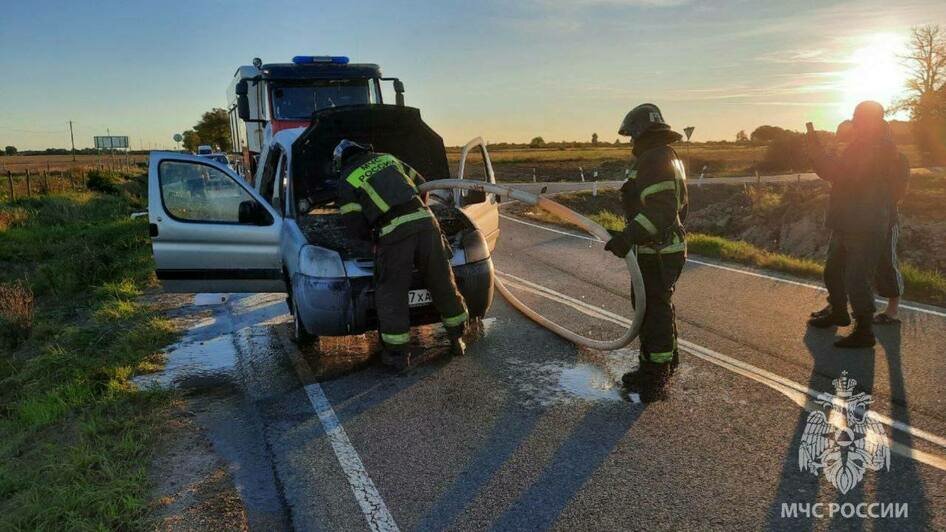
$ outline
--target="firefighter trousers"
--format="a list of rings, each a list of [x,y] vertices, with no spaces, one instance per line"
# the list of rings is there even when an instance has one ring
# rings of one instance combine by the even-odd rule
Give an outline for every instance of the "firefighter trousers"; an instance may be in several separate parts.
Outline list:
[[[682,271],[686,258],[684,251],[664,254],[651,254],[639,253],[638,262],[645,286],[646,306],[644,317],[640,331],[641,358],[659,364],[671,362],[677,352],[677,335],[674,306],[672,300],[675,285]]]
[[[450,337],[455,338],[462,336],[468,317],[466,305],[457,288],[450,262],[451,253],[435,219],[430,218],[411,222],[409,227],[403,227],[379,242],[375,262],[375,300],[382,342],[387,350],[404,351],[410,342],[410,319],[408,293],[411,288],[414,270],[418,271],[424,285],[430,292],[432,300]]]

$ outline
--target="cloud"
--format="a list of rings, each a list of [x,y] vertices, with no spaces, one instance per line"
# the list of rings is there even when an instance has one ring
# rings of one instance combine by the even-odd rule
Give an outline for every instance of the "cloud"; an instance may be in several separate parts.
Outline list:
[[[756,59],[760,61],[767,62],[785,64],[814,63],[817,64],[831,64],[844,63],[845,61],[833,56],[825,48],[818,48],[816,49],[793,49],[777,50],[759,55]]]
[[[674,7],[690,4],[693,0],[534,0],[538,3],[549,7],[566,8],[583,8],[597,6],[612,6],[645,7],[663,8]]]

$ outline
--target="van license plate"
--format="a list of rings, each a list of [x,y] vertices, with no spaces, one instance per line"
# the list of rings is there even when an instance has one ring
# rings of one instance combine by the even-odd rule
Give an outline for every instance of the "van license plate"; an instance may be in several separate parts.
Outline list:
[[[433,302],[429,290],[425,289],[418,289],[416,290],[410,290],[408,294],[408,302],[410,307],[415,307],[427,305]]]

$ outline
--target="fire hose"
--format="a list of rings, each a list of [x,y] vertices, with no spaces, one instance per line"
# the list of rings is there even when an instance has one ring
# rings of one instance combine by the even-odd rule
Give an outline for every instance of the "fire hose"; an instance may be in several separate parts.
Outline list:
[[[543,316],[528,306],[511,293],[499,277],[495,278],[495,286],[507,301],[515,308],[535,322],[565,339],[578,345],[600,350],[614,350],[627,346],[638,336],[646,305],[643,279],[635,255],[631,252],[624,258],[629,272],[633,297],[633,317],[631,326],[618,338],[611,340],[599,340],[586,337],[560,325]],[[524,191],[490,183],[458,179],[447,179],[427,182],[419,186],[420,192],[428,192],[432,190],[447,190],[458,189],[497,194],[502,198],[516,200],[542,209],[566,221],[574,224],[601,240],[606,241],[610,238],[609,232],[600,225],[551,199]]]

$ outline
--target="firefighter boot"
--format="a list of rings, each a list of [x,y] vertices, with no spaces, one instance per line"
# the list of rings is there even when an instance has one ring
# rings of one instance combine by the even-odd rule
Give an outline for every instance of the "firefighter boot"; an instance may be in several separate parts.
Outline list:
[[[638,393],[642,402],[649,403],[666,399],[670,378],[674,371],[676,365],[672,363],[656,364],[645,359],[641,359],[639,368],[635,371],[627,373],[622,377],[622,382],[628,392]]]
[[[851,324],[851,319],[847,309],[835,309],[832,307],[829,312],[811,317],[808,321],[808,325],[817,328],[828,328],[834,326],[846,326]]]
[[[410,366],[410,354],[408,350],[395,350],[386,348],[381,351],[381,360],[383,364],[397,370],[404,370]]]
[[[840,339],[833,344],[840,348],[862,348],[873,347],[876,343],[876,339],[872,331],[872,316],[855,317],[855,325],[851,333],[847,336]]]
[[[830,304],[826,305],[826,306],[819,310],[811,312],[810,315],[811,318],[817,318],[831,314],[832,308]]]
[[[464,356],[466,351],[466,346],[465,342],[462,337],[456,337],[450,339],[450,352],[452,356]]]

